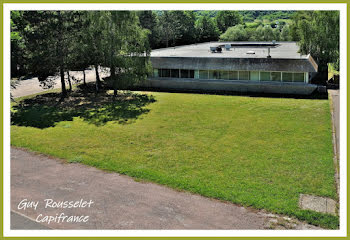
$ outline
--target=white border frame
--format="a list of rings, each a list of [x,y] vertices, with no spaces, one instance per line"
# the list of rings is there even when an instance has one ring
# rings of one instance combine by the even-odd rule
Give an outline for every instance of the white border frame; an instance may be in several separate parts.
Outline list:
[[[4,54],[3,58],[4,64],[3,86],[4,92],[3,107],[4,124],[3,147],[4,151],[3,156],[4,177],[3,181],[4,193],[4,217],[3,222],[4,232],[4,236],[8,237],[35,236],[50,236],[54,237],[65,236],[84,236],[89,237],[98,236],[102,237],[113,236],[201,236],[205,237],[214,236],[220,237],[229,236],[246,236],[257,237],[261,236],[300,237],[342,237],[346,236],[347,230],[347,201],[346,197],[347,193],[347,129],[347,30],[347,6],[345,3],[329,4],[304,4],[300,3],[270,4],[256,4],[258,3],[237,4],[233,3],[229,4],[193,4],[158,4],[153,3],[143,4],[138,3],[120,4],[37,4],[11,4],[3,3],[4,41]],[[340,79],[341,83],[340,96],[341,107],[340,114],[340,197],[340,230],[10,230],[10,110],[10,41],[10,10],[111,10],[113,9],[118,10],[229,10],[336,10],[340,10]]]

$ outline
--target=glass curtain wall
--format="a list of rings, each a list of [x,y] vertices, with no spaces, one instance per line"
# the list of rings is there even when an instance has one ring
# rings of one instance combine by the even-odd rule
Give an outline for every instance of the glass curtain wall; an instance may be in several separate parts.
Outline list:
[[[211,70],[196,70],[196,78],[200,79],[223,80],[240,80],[263,81],[288,82],[305,82],[305,73],[301,72],[278,72],[256,71],[233,71]],[[153,77],[172,78],[195,78],[195,70],[187,69],[153,69]]]

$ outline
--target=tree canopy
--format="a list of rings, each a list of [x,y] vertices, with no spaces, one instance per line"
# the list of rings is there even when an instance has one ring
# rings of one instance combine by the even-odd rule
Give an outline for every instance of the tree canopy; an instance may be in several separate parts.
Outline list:
[[[110,68],[110,77],[104,80],[116,91],[130,86],[146,77],[151,68],[149,60],[150,49],[213,41],[297,41],[302,54],[311,54],[318,63],[320,71],[326,71],[328,63],[333,63],[336,70],[339,70],[339,11],[177,11],[11,11],[11,77],[30,76],[37,76],[43,86],[51,87],[51,76],[59,74],[61,81],[63,97],[67,95],[65,74],[71,90],[71,84],[68,71],[82,71],[85,75],[85,69],[93,65],[96,73],[96,92],[103,86],[98,71],[101,66]]]
[[[28,74],[38,77],[40,82],[45,85],[50,85],[51,77],[59,73],[62,87],[62,98],[67,95],[65,76],[67,71],[69,85],[71,90],[71,84],[68,71],[73,70],[83,71],[90,65],[94,65],[96,70],[96,81],[97,91],[101,84],[97,69],[100,65],[110,67],[111,75],[108,81],[115,91],[119,88],[131,85],[137,81],[145,78],[150,69],[149,57],[150,49],[148,39],[149,30],[145,29],[140,26],[137,14],[133,11],[22,11],[12,13],[13,19],[11,38],[14,45],[21,46],[23,62]],[[12,52],[14,56],[11,63],[17,66],[19,61],[18,52],[15,47]]]
[[[335,63],[339,62],[339,11],[304,11],[302,12],[298,12],[294,19],[294,23],[292,27],[294,36],[299,39],[300,52],[304,54],[310,53],[317,62],[318,62],[320,71],[323,71],[327,69],[327,63]]]
[[[238,12],[234,11],[219,11],[217,15],[216,14],[216,19],[217,25],[219,29],[221,32],[225,32],[228,28],[234,26],[243,22],[242,17]]]
[[[213,19],[207,16],[201,16],[196,22],[196,23],[195,27],[198,35],[198,42],[204,42],[217,40],[220,34],[220,32],[218,28]]]

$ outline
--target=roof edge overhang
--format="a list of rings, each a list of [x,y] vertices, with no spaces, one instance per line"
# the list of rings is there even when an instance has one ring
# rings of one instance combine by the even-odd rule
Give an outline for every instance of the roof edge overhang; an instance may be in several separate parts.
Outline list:
[[[309,61],[312,65],[314,68],[316,73],[318,70],[318,65],[314,59],[309,53],[308,55],[308,59]]]
[[[184,69],[190,69],[199,70],[203,69],[214,70],[222,70],[233,71],[237,70],[248,71],[274,71],[307,72],[317,72],[319,66],[309,54],[306,58],[295,59],[273,58],[220,58],[198,57],[151,57],[151,61],[154,68]]]

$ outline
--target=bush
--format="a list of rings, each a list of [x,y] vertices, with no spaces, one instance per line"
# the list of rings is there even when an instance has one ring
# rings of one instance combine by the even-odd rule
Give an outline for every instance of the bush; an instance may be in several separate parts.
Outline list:
[[[220,41],[245,41],[249,38],[246,30],[243,25],[240,24],[233,27],[228,28],[226,32],[220,36]]]

